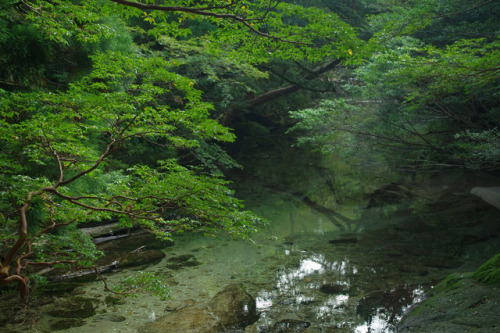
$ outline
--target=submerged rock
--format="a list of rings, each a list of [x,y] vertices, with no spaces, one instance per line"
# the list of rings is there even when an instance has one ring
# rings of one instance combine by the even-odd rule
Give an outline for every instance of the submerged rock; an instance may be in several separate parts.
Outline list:
[[[358,239],[355,237],[342,237],[342,238],[331,240],[328,242],[331,244],[353,244],[358,242]]]
[[[121,322],[122,322],[126,320],[126,317],[117,314],[111,313],[106,313],[95,317],[95,320],[98,321]]]
[[[175,270],[179,270],[186,267],[193,267],[197,266],[201,264],[195,257],[196,256],[192,255],[188,254],[189,255],[182,255],[174,257],[172,257],[167,260],[168,264],[166,266],[170,269]]]
[[[79,327],[85,325],[85,321],[81,319],[69,318],[71,319],[66,319],[60,320],[56,322],[51,325],[51,331],[58,331],[68,329],[74,327]]]
[[[185,307],[159,319],[142,327],[139,331],[141,333],[164,333],[168,332],[177,333],[217,333],[219,325],[217,318],[210,313],[206,308],[198,307]]]
[[[222,332],[235,329],[241,329],[257,320],[258,316],[256,309],[255,299],[250,295],[239,285],[229,285],[221,291],[206,305],[196,305],[183,307],[166,315],[151,323],[146,324],[138,331],[145,333],[162,333],[166,332],[185,333],[213,333]]]
[[[223,328],[242,328],[255,322],[258,318],[258,314],[256,310],[256,300],[249,294],[238,284],[233,284],[228,286],[218,293],[212,300],[209,305],[213,312],[218,318]]]
[[[499,209],[500,209],[500,187],[475,187],[471,190],[471,194],[473,194],[483,199],[483,200]]]
[[[337,284],[325,284],[320,286],[319,291],[325,294],[332,295],[340,294],[344,294],[349,292],[349,288],[343,285]]]
[[[298,333],[302,332],[310,326],[310,322],[303,321],[294,319],[284,319],[274,324],[271,331],[268,332],[279,333]]]
[[[87,318],[95,315],[96,313],[91,299],[82,297],[77,297],[73,298],[63,299],[54,304],[52,309],[48,312],[51,316],[61,318]]]

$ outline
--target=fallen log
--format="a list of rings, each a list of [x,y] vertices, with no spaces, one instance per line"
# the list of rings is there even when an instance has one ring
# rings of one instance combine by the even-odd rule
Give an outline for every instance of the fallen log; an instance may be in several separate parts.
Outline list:
[[[115,235],[103,237],[96,238],[91,241],[95,244],[100,244],[105,242],[119,239],[128,237],[131,235],[127,234],[123,234],[125,235]]]
[[[99,267],[95,269],[83,270],[84,271],[73,272],[61,275],[47,277],[47,280],[51,282],[57,282],[73,280],[78,279],[84,277],[89,277],[93,274],[97,276],[96,272],[99,274],[117,268],[119,261],[115,261],[110,264],[110,265]]]

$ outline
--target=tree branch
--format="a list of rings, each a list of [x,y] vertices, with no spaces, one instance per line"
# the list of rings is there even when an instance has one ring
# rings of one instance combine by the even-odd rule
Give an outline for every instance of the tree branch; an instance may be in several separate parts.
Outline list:
[[[282,42],[308,46],[314,46],[311,44],[297,41],[293,41],[280,37],[276,36],[260,31],[252,26],[249,22],[254,21],[263,21],[269,10],[274,7],[269,6],[269,7],[262,17],[256,18],[246,18],[235,14],[219,13],[210,11],[210,10],[235,8],[234,6],[214,7],[202,7],[198,8],[178,6],[167,6],[152,4],[145,4],[127,0],[109,0],[111,1],[125,6],[137,8],[145,11],[148,10],[155,10],[165,12],[182,12],[189,13],[201,16],[211,17],[234,21],[243,25],[252,32],[260,36]]]

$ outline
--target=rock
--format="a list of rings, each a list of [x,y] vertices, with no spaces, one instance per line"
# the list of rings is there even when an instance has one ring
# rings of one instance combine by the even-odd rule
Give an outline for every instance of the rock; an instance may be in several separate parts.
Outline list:
[[[337,284],[325,284],[321,286],[320,285],[319,291],[325,294],[332,295],[340,294],[344,294],[349,292],[349,288],[345,286]]]
[[[475,187],[471,190],[471,194],[473,194],[483,199],[483,200],[499,209],[500,209],[500,187]]]
[[[193,267],[197,266],[201,264],[195,257],[196,256],[192,255],[188,254],[189,255],[182,255],[174,257],[169,258],[167,261],[168,262],[167,267],[170,269],[175,270],[179,270],[186,267]]]
[[[126,320],[126,317],[117,314],[111,313],[106,313],[96,317],[95,320],[100,321],[118,322],[122,322]]]
[[[331,240],[328,242],[331,244],[353,244],[358,242],[356,241],[358,241],[356,237],[345,237],[337,239]]]
[[[303,321],[295,319],[283,319],[273,325],[271,332],[276,333],[297,333],[302,332],[308,328],[310,326],[310,322]]]
[[[66,319],[60,320],[56,322],[51,325],[51,331],[56,331],[68,329],[73,327],[77,327],[85,325],[85,321],[81,319],[76,319],[72,318],[70,319]]]
[[[176,333],[218,333],[220,325],[216,317],[209,312],[206,308],[194,306],[196,307],[186,307],[160,318],[153,322],[145,325],[138,331],[141,333],[165,333],[169,332]]]
[[[473,276],[478,282],[486,284],[500,284],[500,254],[498,254],[489,260],[484,264],[475,272]]]
[[[356,313],[363,319],[368,320],[381,311],[387,314],[389,318],[393,318],[400,314],[402,309],[410,305],[420,297],[414,293],[415,286],[405,285],[406,286],[396,287],[392,289],[383,291],[378,291],[371,293],[359,300],[358,304],[356,308]],[[392,323],[389,319],[389,323],[392,324]]]
[[[53,309],[49,310],[48,312],[51,316],[61,318],[87,318],[96,315],[92,300],[87,298],[81,297],[76,297],[74,298],[63,299],[53,305]]]
[[[58,282],[54,283],[49,283],[45,286],[44,287],[43,291],[53,296],[57,296],[67,294],[71,292],[76,288],[82,285],[80,284],[82,283],[70,282]]]
[[[437,285],[427,299],[416,307],[408,314],[403,319],[397,326],[397,332],[482,332],[487,333],[500,331],[500,323],[497,316],[500,311],[500,294],[498,290],[498,285],[478,284],[473,273],[454,273]]]
[[[255,299],[249,294],[238,284],[233,284],[228,286],[218,293],[213,299],[210,304],[210,307],[219,320],[223,328],[242,328],[255,322],[258,318]]]
[[[107,306],[124,305],[126,302],[124,298],[117,295],[109,295],[105,297],[105,302]]]
[[[239,285],[230,285],[221,291],[210,301],[208,305],[196,305],[181,307],[174,311],[158,319],[154,322],[145,325],[138,331],[145,333],[162,333],[166,332],[179,333],[215,333],[222,332],[233,329],[240,329],[254,322],[258,319],[256,308],[255,299],[250,295]]]

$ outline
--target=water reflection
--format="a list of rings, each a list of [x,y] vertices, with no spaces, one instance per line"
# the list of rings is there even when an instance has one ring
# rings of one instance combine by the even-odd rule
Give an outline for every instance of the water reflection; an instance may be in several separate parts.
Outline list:
[[[298,318],[307,322],[316,322],[318,327],[347,329],[352,332],[395,332],[395,325],[412,305],[423,299],[424,290],[422,286],[406,285],[385,290],[376,288],[387,273],[385,269],[375,269],[366,265],[360,266],[357,258],[356,263],[345,253],[324,250],[321,254],[293,248],[284,250],[285,255],[282,259],[281,266],[276,273],[276,279],[272,288],[259,291],[256,301],[258,310],[262,313],[260,325],[270,325],[280,318]]]

